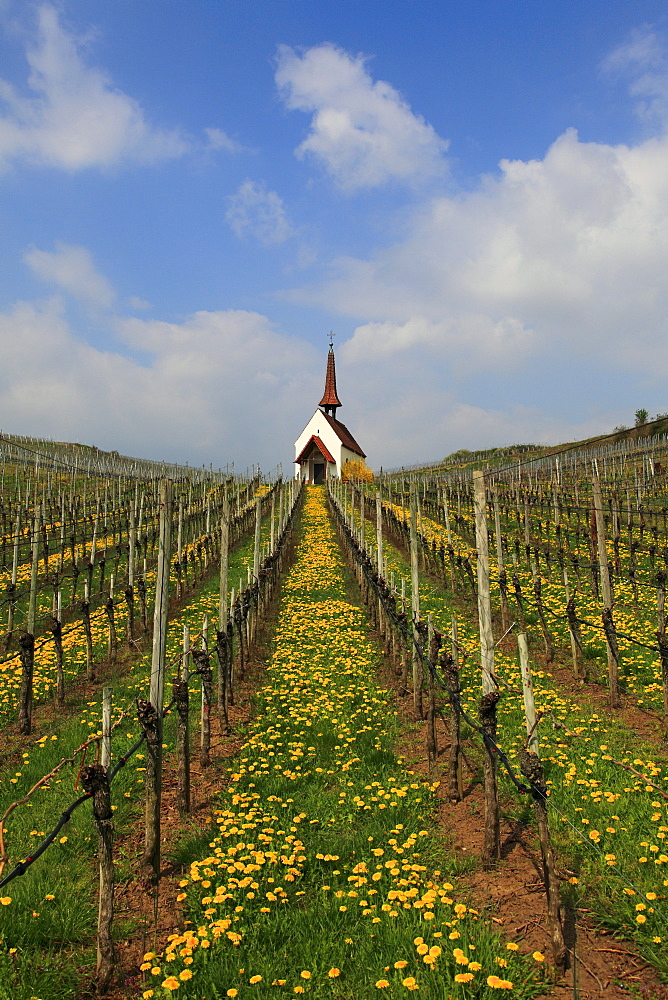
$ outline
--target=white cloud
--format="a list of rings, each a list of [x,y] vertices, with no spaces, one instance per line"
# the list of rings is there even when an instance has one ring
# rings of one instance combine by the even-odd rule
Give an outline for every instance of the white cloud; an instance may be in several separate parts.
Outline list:
[[[89,250],[85,247],[68,245],[58,242],[54,253],[33,248],[25,254],[24,260],[38,277],[48,283],[56,285],[76,298],[100,307],[108,308],[114,303],[115,293],[109,281],[96,270]]]
[[[285,475],[291,475],[292,444],[312,413],[322,389],[326,353],[299,339],[278,333],[264,315],[242,311],[199,312],[178,323],[130,318],[113,321],[116,337],[149,361],[140,363],[114,350],[99,350],[77,337],[65,317],[59,299],[40,304],[20,302],[0,317],[0,347],[4,359],[0,372],[0,425],[7,430],[67,440],[78,440],[137,456],[219,466],[234,460],[237,470],[257,461],[268,471],[281,459]],[[483,400],[477,406],[462,401],[440,384],[437,371],[420,357],[384,357],[375,367],[373,380],[365,366],[351,361],[344,349],[337,354],[340,389],[345,408],[342,416],[375,467],[441,457],[455,448],[519,441],[556,441],[603,431],[622,419],[618,414],[583,420],[555,419],[541,409],[514,401],[502,406]]]
[[[128,303],[129,307],[133,310],[140,311],[144,311],[150,308],[150,303],[146,300],[138,296],[130,296],[128,299]]]
[[[158,129],[148,123],[138,102],[115,87],[103,70],[87,65],[83,58],[81,42],[62,27],[55,7],[44,5],[38,9],[36,39],[26,52],[30,71],[28,81],[29,96],[23,96],[6,81],[0,80],[0,107],[6,107],[0,119],[0,164],[23,160],[73,171],[89,168],[109,168],[132,162],[149,163],[180,156],[191,148],[190,140],[178,132]]]
[[[343,259],[334,266],[332,280],[319,289],[299,292],[297,297],[365,321],[347,348],[356,359],[370,363],[379,356],[421,351],[445,365],[474,372],[489,364],[520,368],[528,357],[545,358],[552,352],[569,351],[574,362],[604,357],[607,365],[632,368],[639,373],[668,374],[668,286],[664,264],[668,256],[668,137],[652,139],[633,147],[582,142],[570,129],[554,143],[542,160],[502,162],[499,176],[484,178],[477,190],[454,198],[433,198],[416,212],[405,239],[365,259]]]
[[[668,122],[668,61],[664,42],[652,28],[645,24],[631,33],[627,41],[611,52],[602,63],[604,73],[629,80],[629,89],[632,96],[639,99],[636,109],[638,116],[650,125],[658,125],[664,128]]]
[[[240,143],[228,136],[222,129],[213,127],[204,129],[210,149],[221,150],[232,153],[240,152],[243,148]]]
[[[247,179],[240,186],[236,192],[227,198],[226,220],[235,234],[240,238],[251,236],[266,246],[284,243],[292,234],[292,228],[288,219],[282,199],[275,191],[270,191],[262,184]]]
[[[376,187],[392,181],[413,181],[442,174],[445,167],[444,155],[447,145],[424,119],[414,114],[405,99],[387,82],[372,80],[362,56],[353,57],[332,44],[324,44],[299,53],[287,46],[279,46],[276,81],[286,106],[291,109],[312,113],[310,133],[297,149],[299,157],[310,156],[323,166],[342,190],[350,192]]]
[[[313,376],[315,349],[296,338],[279,334],[263,315],[241,311],[199,312],[179,323],[131,318],[110,321],[110,330],[144,359],[141,363],[117,350],[100,350],[78,337],[66,319],[59,298],[40,304],[20,302],[0,316],[0,348],[4,360],[0,372],[0,426],[8,430],[68,440],[78,440],[135,455],[218,465],[234,460],[241,470],[256,461],[267,471],[280,459],[289,464],[294,439],[310,415],[320,384]]]
[[[500,371],[497,392],[490,391],[496,380],[488,376],[486,392],[472,391],[466,384],[452,378],[448,360],[435,359],[422,348],[397,354],[361,358],[355,353],[353,339],[337,351],[337,384],[343,405],[339,414],[368,456],[369,463],[376,469],[382,464],[385,468],[439,459],[459,448],[477,449],[523,442],[557,443],[603,433],[622,421],[625,415],[624,402],[611,397],[602,405],[599,397],[582,411],[569,405],[568,393],[555,383],[537,399],[527,397],[527,383],[522,372],[517,378]]]

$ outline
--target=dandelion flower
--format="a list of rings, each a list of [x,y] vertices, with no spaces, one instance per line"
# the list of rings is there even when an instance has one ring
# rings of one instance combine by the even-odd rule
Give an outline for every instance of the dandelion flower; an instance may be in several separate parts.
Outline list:
[[[509,981],[500,978],[495,975],[491,975],[487,977],[487,985],[495,989],[513,990],[513,983]]]

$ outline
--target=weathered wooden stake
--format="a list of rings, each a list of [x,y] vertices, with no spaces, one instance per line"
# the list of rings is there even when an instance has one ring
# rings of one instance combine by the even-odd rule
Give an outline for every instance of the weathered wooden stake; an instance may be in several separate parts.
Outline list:
[[[84,628],[86,648],[86,673],[87,679],[91,682],[95,680],[95,675],[93,659],[93,651],[92,634],[90,618],[90,608],[88,580],[84,581],[84,599],[80,604],[80,609],[82,616]]]
[[[227,731],[229,727],[228,712],[228,674],[229,670],[228,659],[229,650],[227,640],[228,606],[229,545],[230,511],[229,500],[225,498],[222,505],[221,524],[219,608],[217,637],[216,642],[219,663],[217,683],[217,700],[220,725],[224,724]]]
[[[612,618],[612,597],[605,537],[605,526],[603,512],[603,504],[599,478],[595,475],[592,480],[594,509],[598,544],[599,565],[603,606],[603,623],[606,636],[606,647],[607,651],[610,703],[612,708],[620,707],[621,703],[619,691],[619,653],[616,638],[616,632]]]
[[[108,620],[108,625],[109,629],[107,650],[109,659],[114,662],[117,656],[118,642],[115,621],[114,586],[114,574],[112,573],[110,577],[110,586],[109,595],[105,604],[105,610]]]
[[[62,627],[59,610],[57,604],[57,609],[48,626],[53,635],[56,655],[56,703],[60,708],[64,703],[64,687],[63,654]]]
[[[190,756],[189,733],[189,685],[188,678],[189,672],[190,638],[188,625],[183,626],[183,653],[181,663],[180,677],[173,684],[173,695],[176,704],[177,718],[177,808],[181,816],[190,812]]]
[[[22,672],[18,711],[18,718],[19,732],[25,735],[30,734],[32,726],[34,659],[35,639],[33,633],[25,633],[20,636],[19,641],[20,658],[22,666]]]
[[[201,702],[200,725],[200,767],[207,767],[210,762],[210,743],[211,739],[210,716],[212,697],[212,674],[208,649],[208,619],[205,614],[203,624],[201,649],[193,652],[196,664],[201,673]]]
[[[456,775],[458,794],[458,801],[462,800],[464,796],[460,736],[459,700],[460,690],[459,671],[460,667],[458,633],[458,624],[456,614],[451,615],[451,645],[453,689],[456,695],[456,704],[450,702],[454,711],[450,714],[456,718],[451,720],[451,738],[452,742],[451,757],[451,766],[456,769]]]
[[[160,482],[159,494],[160,522],[157,566],[149,705],[153,712],[145,712],[147,739],[147,749],[144,864],[152,870],[153,879],[158,882],[160,870],[160,815],[162,780],[162,728],[167,627],[171,546],[172,500],[172,482],[166,479]]]
[[[112,689],[104,686],[102,698],[102,732],[100,758],[100,762],[104,768],[109,769],[111,761],[111,740],[112,732],[111,728],[112,708]]]
[[[534,698],[533,693],[527,636],[525,632],[521,632],[517,635],[521,672],[526,725],[527,731],[527,744],[532,752],[538,754],[539,748]]]
[[[16,603],[15,597],[17,581],[20,534],[20,514],[17,514],[15,526],[11,583],[8,589],[9,606],[8,607],[8,619],[6,643],[6,649],[9,649],[13,634],[14,618]]]
[[[107,769],[101,764],[93,764],[86,767],[82,774],[82,785],[85,791],[92,793],[94,822],[98,832],[98,857],[100,870],[96,969],[99,989],[104,992],[110,984],[114,968],[114,951],[112,935],[112,928],[114,909],[113,819],[110,787]]]
[[[570,593],[569,580],[567,567],[564,562],[563,573],[566,601],[567,599],[567,614],[569,626],[569,633],[572,653],[573,671],[575,678],[579,679],[586,676],[582,646],[581,637],[578,624],[574,599]]]
[[[474,470],[473,475],[476,537],[477,561],[477,577],[479,628],[481,649],[482,685],[484,695],[496,689],[493,677],[495,668],[494,645],[489,584],[489,562],[488,535],[486,517],[486,494],[484,480],[484,473],[480,470]]]
[[[37,592],[39,553],[39,520],[36,515],[33,522],[32,541],[32,555],[31,576],[29,600],[27,624],[27,631],[35,637],[36,627],[36,614]]]
[[[483,697],[480,703],[480,713],[481,725],[485,736],[484,773],[485,812],[485,830],[483,856],[488,860],[498,859],[500,855],[500,831],[496,755],[492,741],[496,736],[496,704],[499,698],[493,678],[495,666],[490,594],[489,589],[489,567],[488,536],[486,514],[486,494],[483,470],[474,470],[473,475],[477,560],[477,582]]]
[[[506,585],[506,572],[504,566],[502,540],[500,514],[497,491],[495,489],[493,498],[494,502],[495,536],[500,595],[502,622],[502,628],[504,633],[508,626],[507,590]]]
[[[555,868],[554,854],[549,831],[546,802],[547,788],[541,763],[538,755],[522,747],[519,752],[520,766],[523,774],[531,783],[540,841],[543,865],[543,876],[548,908],[548,920],[555,966],[562,975],[567,967],[568,953],[564,941],[561,917],[561,904],[559,883]]]
[[[261,512],[261,498],[259,495],[256,500],[255,509],[255,522],[254,545],[253,568],[253,580],[259,581],[260,557],[260,544],[261,522],[262,513]]]
[[[497,764],[494,745],[491,741],[495,742],[497,729],[496,708],[500,695],[497,690],[492,690],[482,697],[479,710],[481,726],[484,734],[485,753],[484,758],[484,778],[485,820],[483,856],[486,860],[497,860],[500,856],[500,822],[497,780]]]
[[[419,569],[417,535],[417,502],[414,482],[412,482],[410,492],[410,550],[411,572],[411,610],[412,614],[411,629],[412,640],[411,644],[412,662],[413,696],[414,711],[416,719],[423,719],[422,687],[423,683],[423,668],[418,646],[420,639],[418,627],[420,615],[419,577]]]
[[[429,765],[436,763],[438,752],[438,746],[436,728],[436,695],[434,674],[433,669],[436,664],[441,643],[441,637],[435,630],[433,624],[433,616],[428,614],[428,652],[430,664],[428,683],[429,701],[427,735],[427,752]]]

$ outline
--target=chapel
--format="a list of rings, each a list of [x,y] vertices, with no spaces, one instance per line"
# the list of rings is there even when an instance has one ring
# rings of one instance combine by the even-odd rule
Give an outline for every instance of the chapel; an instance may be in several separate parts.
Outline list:
[[[318,407],[295,443],[295,477],[311,484],[322,484],[329,478],[340,478],[343,465],[348,460],[362,461],[366,456],[345,425],[337,419],[336,413],[341,404],[337,393],[334,348],[330,341],[327,363],[324,394]]]

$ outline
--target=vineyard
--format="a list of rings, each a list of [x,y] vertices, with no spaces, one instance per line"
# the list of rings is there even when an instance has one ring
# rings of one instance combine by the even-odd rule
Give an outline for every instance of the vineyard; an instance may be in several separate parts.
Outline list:
[[[2,603],[0,607],[0,998],[270,998],[308,994],[314,998],[491,997],[668,997],[668,645],[665,602],[668,573],[668,441],[657,433],[603,440],[549,454],[532,451],[389,472],[314,486],[251,469],[245,474],[141,462],[80,447],[2,438]]]

